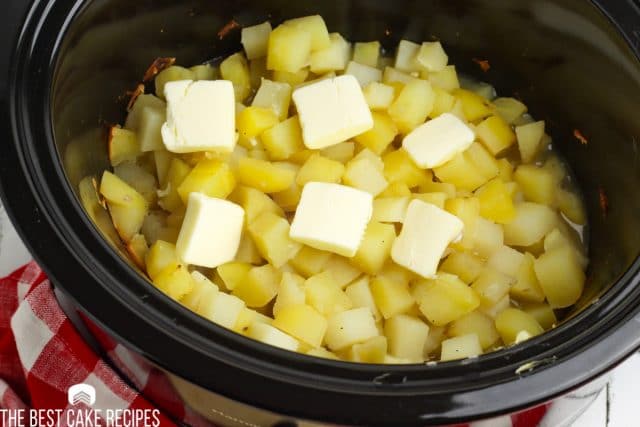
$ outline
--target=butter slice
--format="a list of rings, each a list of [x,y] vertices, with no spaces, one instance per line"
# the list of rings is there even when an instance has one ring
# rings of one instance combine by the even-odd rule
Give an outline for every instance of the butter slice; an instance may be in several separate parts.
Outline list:
[[[203,151],[216,151],[231,152],[236,144],[235,131],[235,103],[233,86],[231,82],[226,80],[208,81],[201,81],[184,80],[170,82],[165,85],[165,97],[167,101],[167,115],[166,120],[161,129],[162,139],[167,150],[176,153],[185,153]]]
[[[292,97],[298,112],[302,129],[304,144],[311,149],[322,149],[345,141],[373,128],[373,119],[358,81],[353,75],[343,75],[338,77],[323,80],[297,88],[293,93]]]
[[[305,184],[290,230],[290,237],[294,240],[320,250],[329,251],[347,257],[354,257],[359,247],[368,223],[371,219],[373,207],[373,198],[370,193],[338,184],[312,182]]]
[[[464,224],[459,218],[436,206],[419,200],[414,200],[409,204],[401,232],[392,245],[391,257],[396,263],[425,278],[435,278],[439,262],[449,245],[460,237],[464,228]]]
[[[201,193],[193,193],[189,195],[184,221],[179,234],[176,245],[177,254],[184,263],[204,267],[213,268],[233,260],[239,247],[244,220],[244,210],[239,206],[226,200],[209,197]]]
[[[428,121],[415,129],[404,138],[403,143],[403,147],[419,167],[431,169],[442,165],[450,160],[458,154],[466,150],[475,141],[475,135],[473,130],[453,114],[445,113],[436,118]]]

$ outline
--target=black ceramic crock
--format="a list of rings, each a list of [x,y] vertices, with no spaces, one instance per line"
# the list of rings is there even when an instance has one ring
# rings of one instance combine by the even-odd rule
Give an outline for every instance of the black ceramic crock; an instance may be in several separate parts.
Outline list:
[[[215,394],[290,417],[340,424],[409,426],[457,423],[512,412],[542,403],[599,377],[640,346],[640,290],[638,283],[640,240],[640,64],[637,57],[640,44],[640,8],[635,0],[537,0],[335,0],[331,1],[237,0],[5,0],[0,18],[0,83],[2,102],[0,129],[0,190],[15,226],[62,295],[117,340],[160,367]],[[350,40],[381,40],[389,49],[402,38],[417,40],[440,38],[458,69],[494,84],[502,95],[516,94],[528,104],[533,116],[546,120],[558,149],[567,157],[584,192],[590,218],[590,264],[587,297],[559,328],[514,347],[482,356],[477,359],[429,365],[390,366],[358,365],[317,359],[269,347],[227,331],[195,315],[158,292],[105,242],[83,211],[75,195],[78,179],[105,167],[105,146],[100,134],[103,124],[120,122],[124,114],[122,95],[139,81],[148,65],[158,56],[176,56],[180,64],[195,64],[239,49],[239,33],[233,32],[221,39],[217,32],[232,18],[243,25],[320,13],[333,31],[340,31]],[[491,70],[482,74],[473,58],[490,60]],[[588,139],[585,145],[574,136],[575,129]]]

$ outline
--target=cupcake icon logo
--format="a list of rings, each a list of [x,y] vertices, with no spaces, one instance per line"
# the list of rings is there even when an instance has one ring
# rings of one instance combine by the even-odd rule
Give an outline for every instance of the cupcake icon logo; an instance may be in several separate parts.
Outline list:
[[[72,386],[68,389],[68,400],[69,404],[74,405],[78,404],[83,403],[88,406],[92,406],[95,402],[96,398],[96,393],[94,387],[88,384],[83,383],[79,383]]]

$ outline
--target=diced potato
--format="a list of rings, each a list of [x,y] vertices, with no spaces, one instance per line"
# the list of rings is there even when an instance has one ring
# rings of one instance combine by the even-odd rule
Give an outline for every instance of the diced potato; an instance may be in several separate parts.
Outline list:
[[[452,112],[456,106],[457,100],[454,96],[442,89],[438,87],[432,87],[435,93],[435,97],[434,106],[428,117],[434,118],[438,117],[443,114]]]
[[[478,138],[483,144],[494,156],[501,153],[516,142],[516,135],[508,124],[499,116],[493,116],[489,117],[486,119],[476,127],[476,133]]]
[[[340,358],[334,353],[329,351],[322,347],[318,348],[313,348],[305,353],[307,354],[307,355],[326,359],[335,360],[340,360]]]
[[[585,281],[585,274],[581,267],[579,260],[574,249],[568,246],[561,246],[547,251],[535,261],[534,265],[535,273],[551,307],[554,308],[562,308],[571,306],[578,300],[582,293]]]
[[[115,167],[114,168],[114,174],[119,178],[126,183],[143,196],[149,205],[155,204],[157,197],[157,185],[155,177],[136,163],[128,162],[124,162]]]
[[[480,298],[473,289],[472,289],[457,277],[446,273],[440,273],[435,280],[427,280],[420,282],[422,287],[416,296],[416,300],[420,309],[429,322],[437,326],[443,326],[473,311],[480,306]]]
[[[378,195],[379,198],[390,197],[409,197],[412,195],[411,191],[407,185],[401,182],[396,182],[390,184],[383,192]]]
[[[392,245],[396,237],[395,228],[392,224],[384,224],[373,221],[368,225],[359,248],[352,260],[353,264],[368,274],[375,275],[382,269],[385,263],[389,259]]]
[[[357,308],[350,310],[336,313],[328,318],[328,325],[325,337],[325,341],[329,349],[336,351],[344,349],[352,345],[364,342],[378,335],[378,333],[373,316],[368,308]]]
[[[377,154],[380,155],[394,140],[398,133],[398,129],[393,120],[387,115],[383,113],[372,112],[373,122],[374,124],[372,129],[355,137],[355,141]]]
[[[458,276],[461,280],[467,284],[471,284],[475,280],[476,280],[483,270],[484,264],[482,259],[468,252],[452,252],[441,265],[441,270],[448,273]]]
[[[345,170],[345,166],[340,162],[326,158],[319,154],[312,154],[300,169],[296,177],[296,183],[302,187],[309,182],[318,182],[339,183]]]
[[[267,54],[268,41],[272,28],[270,22],[266,21],[264,23],[243,28],[241,32],[241,44],[242,44],[247,57],[250,60],[263,57]]]
[[[484,185],[475,192],[480,202],[480,214],[484,217],[497,223],[503,224],[511,222],[515,217],[516,211],[510,194],[503,181],[499,178],[495,178]]]
[[[443,70],[434,72],[427,72],[425,77],[429,80],[434,87],[440,88],[448,92],[451,92],[455,90],[460,88],[460,84],[458,78],[455,66],[451,65],[447,65]],[[424,70],[421,74],[425,72]]]
[[[445,203],[448,197],[446,193],[440,192],[434,192],[430,193],[419,193],[413,194],[412,199],[416,199],[435,205],[441,209],[445,209]]]
[[[491,154],[479,143],[473,143],[464,154],[470,160],[480,173],[484,176],[487,181],[496,177],[500,172],[497,161],[492,154]]]
[[[522,302],[543,302],[545,298],[544,293],[535,274],[534,265],[535,258],[530,254],[526,253],[516,274],[516,281],[510,289],[510,294],[512,298]]]
[[[249,224],[248,229],[261,255],[272,265],[277,268],[281,267],[295,256],[302,247],[302,245],[292,240],[289,236],[289,232],[290,226],[287,220],[271,212],[263,212]]]
[[[557,216],[555,212],[547,206],[529,202],[525,202],[516,205],[516,217],[511,223],[503,225],[504,231],[504,244],[511,246],[529,246],[535,244],[554,228],[557,221]]]
[[[257,58],[249,61],[249,67],[250,81],[252,90],[259,88],[265,75],[269,75],[266,66],[266,56],[261,58]],[[236,115],[238,112],[236,110]]]
[[[541,148],[541,144],[545,131],[545,122],[543,121],[533,123],[516,127],[515,130],[517,138],[518,146],[520,152],[521,160],[525,163],[529,163],[533,161]]]
[[[556,201],[559,208],[564,215],[571,221],[579,225],[585,225],[587,221],[587,214],[583,203],[579,195],[574,192],[560,188],[556,188]]]
[[[355,144],[352,142],[344,142],[339,144],[334,145],[321,150],[320,154],[325,157],[342,163],[346,163],[354,157],[355,151]]]
[[[158,204],[164,209],[170,212],[174,212],[185,206],[178,192],[178,188],[189,174],[191,169],[187,164],[174,156],[171,161],[169,168],[166,175],[166,188],[163,188],[159,194],[159,200]]]
[[[507,159],[504,158],[497,160],[497,164],[499,171],[498,176],[505,184],[509,184],[512,180],[513,174],[514,169],[512,164]]]
[[[251,92],[251,82],[248,64],[246,59],[242,53],[236,53],[226,58],[220,65],[220,72],[222,79],[230,80],[233,84],[236,102],[243,102]]]
[[[453,91],[454,96],[462,103],[462,108],[466,119],[472,123],[490,116],[492,112],[488,101],[484,98],[470,91],[463,89],[457,89]]]
[[[191,273],[193,281],[193,287],[191,291],[182,298],[181,303],[185,306],[196,312],[201,303],[207,304],[209,299],[213,299],[218,294],[219,290],[217,286],[201,273],[197,271]]]
[[[263,132],[261,136],[261,140],[271,159],[276,160],[286,160],[293,154],[304,148],[299,120],[297,116],[293,116],[288,119],[278,124]]]
[[[111,172],[105,171],[102,177],[100,188],[100,192],[106,200],[113,223],[116,230],[122,239],[126,242],[130,241],[133,236],[139,233],[145,218],[148,212],[148,203],[143,196]]]
[[[351,55],[350,44],[338,33],[331,33],[329,36],[331,45],[324,49],[314,51],[311,55],[310,60],[310,71],[316,74],[322,74],[333,71],[341,71],[346,68]]]
[[[363,148],[363,149],[359,151],[357,155],[352,159],[353,161],[366,160],[372,163],[372,164],[378,171],[382,172],[384,168],[384,163],[382,159],[377,155],[367,148]]]
[[[451,247],[459,249],[471,249],[474,245],[474,241],[476,224],[480,219],[480,206],[478,198],[474,197],[468,198],[453,198],[445,201],[445,210],[459,218],[464,224],[464,229],[462,239],[458,242],[453,243]]]
[[[562,160],[554,153],[548,154],[548,156],[542,168],[549,171],[558,185],[564,181],[567,176],[568,172],[566,167]]]
[[[521,165],[515,170],[514,179],[518,184],[526,199],[531,202],[549,205],[553,205],[555,201],[556,191],[556,185],[550,172],[544,169],[531,165]]]
[[[487,261],[487,267],[490,268],[514,278],[516,277],[524,260],[524,254],[508,246],[503,246],[495,251]]]
[[[311,34],[297,26],[289,25],[280,25],[272,31],[268,41],[267,69],[292,73],[298,72],[306,66],[311,52],[312,41]]]
[[[554,327],[559,323],[554,312],[552,308],[547,304],[532,304],[524,306],[523,310],[530,315],[535,318],[538,323],[546,330],[550,329]]]
[[[482,354],[482,348],[478,336],[473,333],[467,335],[459,336],[442,341],[441,346],[441,354],[440,361],[449,361],[463,359],[477,356]]]
[[[216,274],[220,279],[220,280],[228,291],[232,291],[237,285],[245,279],[252,266],[250,263],[235,261],[218,266],[216,270]]]
[[[275,112],[279,120],[283,120],[287,118],[291,100],[292,88],[288,83],[276,82],[262,78],[260,87],[255,95],[251,105],[255,107],[269,108]]]
[[[400,132],[406,135],[424,122],[433,108],[435,100],[435,94],[429,82],[420,79],[416,79],[407,83],[388,110],[389,115],[397,125]]]
[[[360,270],[352,265],[347,258],[334,254],[333,254],[323,268],[324,272],[330,273],[336,284],[341,288],[343,288],[353,281],[363,273]]]
[[[345,292],[352,302],[354,308],[365,307],[370,309],[376,321],[380,321],[382,318],[376,304],[370,288],[370,281],[368,276],[363,276],[345,288]]]
[[[327,319],[309,305],[300,304],[302,305],[291,305],[280,309],[273,322],[273,326],[287,333],[297,339],[313,347],[319,347],[321,344],[327,329]]]
[[[375,67],[364,65],[354,61],[350,61],[346,67],[345,74],[353,75],[359,82],[361,87],[366,87],[369,83],[374,82],[380,82],[382,79],[382,71]]]
[[[251,268],[243,281],[237,283],[231,293],[244,301],[248,307],[263,307],[276,297],[278,290],[278,286],[280,282],[280,273],[272,266],[268,264],[263,266]]]
[[[411,199],[408,195],[403,197],[393,197],[379,198],[375,200],[374,199],[372,220],[378,222],[399,223],[403,223],[408,205]]]
[[[291,170],[276,166],[267,161],[248,158],[244,158],[239,160],[238,169],[238,179],[241,184],[258,189],[266,193],[274,193],[288,189],[294,181],[295,177],[295,173]]]
[[[161,291],[174,300],[178,301],[193,290],[193,280],[186,266],[182,265],[178,265],[174,268],[164,268],[153,280],[153,284]]]
[[[308,246],[303,246],[294,258],[291,259],[290,263],[296,270],[298,272],[305,277],[309,277],[320,273],[331,257],[332,254],[328,252],[319,250]]]
[[[268,196],[262,192],[253,188],[240,186],[230,195],[229,199],[242,207],[245,212],[245,220],[247,224],[251,224],[258,216],[264,212],[271,212],[283,217],[285,216],[281,208]]]
[[[450,325],[447,334],[452,337],[462,336],[470,334],[474,334],[478,336],[479,341],[483,350],[485,350],[491,347],[498,342],[501,338],[495,327],[494,320],[478,311],[475,311],[455,321]]]
[[[293,351],[297,351],[299,347],[299,343],[296,339],[274,327],[270,325],[258,322],[255,322],[249,326],[246,333],[248,337],[249,337],[267,344],[287,350]]]
[[[192,71],[181,66],[173,65],[160,72],[154,79],[155,85],[155,92],[157,97],[164,99],[165,97],[164,88],[166,83],[174,81],[187,80],[194,80],[194,75]]]
[[[239,247],[236,255],[235,260],[239,262],[243,262],[254,265],[260,265],[263,261],[254,242],[247,232],[243,232],[243,235],[240,241]]]
[[[246,108],[236,116],[236,124],[238,131],[243,138],[253,138],[259,135],[263,132],[275,126],[278,122],[278,116],[274,109],[262,107],[252,106]]]
[[[510,287],[514,280],[513,278],[496,270],[487,267],[473,283],[471,287],[479,297],[480,301],[480,306],[482,310],[487,310],[494,306],[509,293]]]
[[[495,326],[503,341],[506,345],[510,345],[538,335],[544,332],[543,328],[540,326],[533,316],[521,310],[513,308],[507,308],[498,315],[495,320]]]
[[[383,156],[384,168],[384,175],[389,183],[404,183],[407,187],[412,188],[423,185],[432,181],[432,176],[429,172],[418,167],[404,149],[397,149],[399,150],[389,152]]]
[[[140,128],[141,117],[143,112],[147,107],[159,111],[166,111],[166,104],[162,99],[150,94],[140,94],[137,98],[132,108],[128,113],[125,123],[125,129],[131,130],[137,132]]]
[[[417,54],[416,60],[422,68],[430,72],[438,72],[444,70],[448,63],[448,57],[443,48],[440,42],[423,42]]]
[[[127,161],[134,161],[142,153],[135,132],[115,126],[112,126],[109,131],[108,140],[108,153],[111,166],[116,166],[121,163]]]
[[[370,287],[375,303],[384,319],[388,319],[396,315],[408,312],[414,304],[414,299],[411,294],[407,285],[402,283],[395,282],[385,277],[380,276],[375,278],[370,282]]]
[[[171,271],[178,267],[179,261],[175,251],[175,245],[161,240],[159,240],[152,244],[145,257],[146,269],[147,273],[152,280],[159,276],[162,271],[166,270]]]
[[[311,38],[311,50],[316,51],[330,47],[331,41],[330,36],[323,18],[319,15],[308,16],[292,19],[285,21],[285,25],[294,27],[302,30],[308,33]]]
[[[434,358],[434,353],[437,353],[439,358],[440,349],[442,341],[447,338],[446,333],[447,328],[443,327],[437,327],[433,325],[429,325],[429,334],[425,343],[423,350],[423,356],[425,360],[429,360]]]
[[[385,322],[384,331],[388,341],[389,352],[392,356],[408,359],[414,361],[423,361],[423,351],[429,332],[429,326],[418,318],[400,314],[389,319]]]
[[[309,74],[309,68],[305,67],[295,72],[280,71],[276,70],[272,71],[272,77],[274,81],[280,82],[287,83],[293,87],[300,85],[305,82]]]
[[[367,105],[373,110],[387,110],[391,105],[395,97],[395,90],[393,87],[383,83],[374,82],[368,84],[363,91]]]
[[[353,187],[370,193],[375,197],[387,188],[388,184],[382,172],[377,168],[375,163],[368,159],[355,157],[347,165],[342,178],[345,185]]]
[[[185,206],[191,192],[197,192],[202,193],[210,197],[224,199],[234,190],[236,183],[235,178],[229,167],[228,163],[217,160],[205,160],[199,162],[184,179],[177,190]]]
[[[283,191],[275,193],[271,195],[275,203],[277,203],[284,211],[289,212],[295,212],[296,209],[301,197],[302,192],[302,188],[294,182],[289,188]]]
[[[385,357],[387,353],[387,338],[384,336],[377,336],[359,344],[354,344],[350,349],[347,355],[348,361],[363,363],[384,363]]]
[[[335,281],[330,273],[324,272],[306,279],[304,287],[307,303],[323,315],[328,316],[343,311],[348,310],[353,306],[349,298]]]
[[[209,64],[202,64],[200,65],[193,66],[188,69],[193,73],[193,79],[197,81],[204,80],[216,80],[218,76],[217,69]]]
[[[498,98],[493,101],[493,106],[495,107],[497,114],[501,116],[507,123],[512,124],[520,117],[527,112],[527,107],[523,103],[518,100],[514,98]]]
[[[434,169],[435,176],[442,182],[452,184],[461,189],[472,191],[483,185],[487,180],[465,153],[459,153],[452,159],[446,163]]]
[[[496,91],[494,87],[490,84],[486,82],[479,81],[465,76],[461,76],[460,81],[462,88],[470,91],[480,96],[486,100],[493,100],[496,96]],[[491,104],[488,105],[491,107]]]
[[[358,42],[354,44],[353,61],[355,62],[372,67],[377,67],[380,54],[381,44],[377,41],[370,42]]]
[[[394,67],[399,70],[408,73],[420,70],[421,66],[416,59],[421,46],[416,43],[406,40],[401,40],[397,48]]]
[[[219,291],[213,298],[203,299],[199,305],[197,312],[204,317],[219,325],[232,330],[236,325],[241,314],[245,309],[245,303],[240,299],[234,296]]]
[[[273,309],[273,313],[276,317],[281,310],[287,307],[300,305],[305,303],[305,291],[303,287],[305,282],[304,278],[292,273],[284,272],[280,284],[277,297]]]
[[[473,251],[483,258],[487,259],[503,246],[504,242],[504,232],[501,226],[483,218],[479,218],[475,224],[471,239]]]
[[[173,155],[167,151],[163,150],[158,150],[153,153],[156,169],[156,175],[160,188],[166,188],[168,171],[170,167]]]

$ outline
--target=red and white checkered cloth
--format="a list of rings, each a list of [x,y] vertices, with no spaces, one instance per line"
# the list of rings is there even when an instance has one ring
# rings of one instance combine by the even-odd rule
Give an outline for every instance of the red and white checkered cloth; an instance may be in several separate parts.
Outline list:
[[[67,393],[69,387],[78,383],[87,383],[96,389],[96,400],[92,410],[99,409],[102,413],[122,409],[157,409],[161,411],[158,416],[161,426],[173,426],[180,424],[195,426],[211,426],[207,421],[184,406],[164,373],[154,368],[121,345],[116,343],[86,318],[85,322],[106,352],[111,362],[134,384],[130,386],[107,362],[99,357],[85,342],[58,305],[49,281],[37,264],[31,262],[0,281],[0,409],[23,409],[69,410],[71,406],[68,402]],[[546,405],[527,412],[476,424],[486,426],[533,427],[538,425],[546,411]],[[4,423],[8,426],[16,423]],[[0,425],[4,425],[1,417]]]

